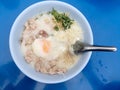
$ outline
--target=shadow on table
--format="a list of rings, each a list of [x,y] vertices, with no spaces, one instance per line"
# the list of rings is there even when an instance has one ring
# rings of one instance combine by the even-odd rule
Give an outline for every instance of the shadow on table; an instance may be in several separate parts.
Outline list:
[[[50,90],[48,89],[53,90],[56,88],[59,88],[56,90],[61,90],[61,88],[65,90],[67,90],[67,89],[64,84],[65,83],[57,84],[45,84],[39,83],[27,77],[23,74],[21,72],[16,66],[14,62],[10,62],[2,66],[0,66],[0,90],[22,90],[24,87],[24,90],[38,90],[44,88],[44,90]]]
[[[15,65],[14,62],[9,62],[1,66],[0,67],[0,90],[14,90],[13,87],[14,89],[14,85],[15,85],[19,82],[17,81],[24,77],[24,76],[18,69]]]
[[[98,70],[103,68],[98,67],[100,68],[99,69],[97,68],[91,66],[91,64],[92,66],[91,61],[83,71],[83,73],[86,78],[89,82],[91,86],[94,90],[120,90],[120,81],[118,80],[119,81],[115,80],[111,80],[107,79],[104,77],[106,75],[102,74],[100,76],[100,73],[96,73],[96,72],[100,71]],[[99,62],[99,64],[103,67],[104,67],[102,63],[103,62]],[[107,69],[106,65],[105,68]],[[100,72],[103,73],[105,72]],[[95,62],[94,64],[96,64]],[[95,70],[97,71],[94,71]]]
[[[2,66],[0,66],[0,90],[23,90],[21,89],[28,90],[34,90],[34,88],[38,88],[39,86],[45,86],[43,85],[42,84],[35,81],[29,78],[22,73],[21,72],[16,66],[14,62],[9,62],[7,63]],[[40,89],[36,89],[38,90]]]
[[[69,80],[62,83],[54,84],[46,84],[43,89],[44,90],[92,90],[88,82],[84,76],[82,72],[73,78]]]
[[[55,89],[60,90],[68,90],[64,83],[60,83],[58,84],[49,84],[44,87],[44,90],[57,90]]]
[[[120,90],[120,81],[112,81],[105,84],[102,84],[102,82],[100,82],[99,78],[97,78],[95,74],[92,70],[86,69],[81,73],[72,79],[66,82],[57,84],[45,84],[39,83],[27,77],[19,71],[19,70],[14,63],[15,62],[10,62],[2,66],[0,66],[0,90],[20,90],[24,88],[24,90],[56,90],[57,87],[57,90],[77,90],[78,88],[86,90],[90,89],[89,90],[95,89],[96,90]],[[90,87],[92,88],[89,88]]]
[[[12,79],[14,82],[13,77],[14,77],[15,80],[16,76],[14,76],[20,73],[18,71],[17,73],[14,67],[14,64],[12,63],[8,63],[0,67],[0,90],[6,90],[13,89],[13,84],[11,82]],[[11,78],[11,74],[13,71],[14,73],[12,77]],[[11,66],[12,66],[12,67],[11,68]],[[15,73],[16,73],[16,74],[15,75]],[[11,71],[12,71],[12,72],[11,72]]]
[[[85,76],[88,80],[94,90],[120,90],[120,81],[112,81],[108,83],[104,84],[99,80],[93,72],[90,73],[92,74],[88,73],[85,72],[84,74]]]
[[[103,86],[102,90],[120,90],[120,82],[116,81],[115,82],[111,82]]]

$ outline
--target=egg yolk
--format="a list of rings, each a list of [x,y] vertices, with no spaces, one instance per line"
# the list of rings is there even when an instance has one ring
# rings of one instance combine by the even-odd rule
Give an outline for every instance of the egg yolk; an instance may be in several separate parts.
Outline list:
[[[48,53],[50,50],[51,45],[49,41],[44,39],[42,40],[43,46],[42,45],[43,52]]]

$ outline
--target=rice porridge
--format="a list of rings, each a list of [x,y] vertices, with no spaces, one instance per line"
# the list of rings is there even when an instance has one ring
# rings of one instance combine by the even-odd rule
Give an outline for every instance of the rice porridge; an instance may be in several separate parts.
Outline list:
[[[77,40],[83,41],[83,32],[80,26],[77,22],[78,21],[73,20],[70,18],[68,13],[65,13],[59,12],[54,9],[49,12],[43,13],[30,18],[27,22],[26,20],[25,26],[24,24],[25,27],[22,33],[20,43],[22,52],[25,59],[27,63],[31,65],[37,71],[42,73],[51,74],[62,74],[66,72],[76,64],[80,57],[80,55],[75,55],[73,51],[72,46]]]

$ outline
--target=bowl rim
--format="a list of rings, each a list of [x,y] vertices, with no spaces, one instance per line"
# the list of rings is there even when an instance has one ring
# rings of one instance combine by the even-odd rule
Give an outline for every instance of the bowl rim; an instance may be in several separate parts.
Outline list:
[[[26,74],[26,72],[22,67],[21,69],[20,65],[18,65],[17,61],[15,59],[14,53],[12,49],[12,41],[11,43],[12,39],[13,35],[12,37],[13,34],[12,34],[14,31],[14,27],[18,19],[19,18],[25,13],[27,12],[25,11],[32,9],[30,8],[34,8],[37,4],[38,5],[42,3],[54,3],[63,4],[69,7],[74,9],[76,13],[77,12],[78,12],[84,20],[84,21],[87,25],[89,29],[89,32],[91,40],[91,44],[93,44],[93,37],[92,30],[89,23],[88,22],[86,18],[81,12],[82,11],[80,11],[72,5],[68,3],[61,1],[41,1],[36,3],[35,3],[29,6],[23,10],[22,11],[17,17],[14,22],[11,29],[9,39],[9,47],[12,58],[15,63],[22,73],[23,73],[27,76],[34,80],[39,82],[52,84],[53,83],[59,83],[64,82],[71,79],[80,73],[85,67],[89,61],[89,60],[91,56],[92,52],[89,53],[89,56],[87,56],[87,60],[86,60],[84,65],[83,66],[80,70],[77,70],[77,72],[72,74],[70,77],[62,80],[52,82],[52,81],[47,82],[49,81],[46,82],[46,81],[37,80],[37,78],[33,77],[30,75],[29,76],[27,72]]]

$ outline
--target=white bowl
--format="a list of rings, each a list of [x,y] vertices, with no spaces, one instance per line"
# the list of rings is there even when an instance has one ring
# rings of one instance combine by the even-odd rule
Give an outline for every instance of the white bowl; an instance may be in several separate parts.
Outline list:
[[[35,16],[35,15],[40,13],[42,12],[46,12],[52,10],[52,8],[56,8],[54,9],[64,12],[69,12],[71,17],[76,20],[77,20],[83,30],[84,38],[84,42],[86,43],[93,44],[93,39],[92,32],[90,26],[88,22],[81,12],[74,7],[69,4],[65,3],[66,2],[56,1],[43,1],[34,4],[25,9],[16,19],[11,29],[9,41],[10,48],[11,54],[15,63],[22,72],[29,77],[36,81],[46,83],[58,83],[66,81],[74,77],[78,74],[84,69],[88,62],[92,52],[84,53],[76,65],[71,69],[63,75],[50,75],[37,72],[36,72],[34,68],[33,68],[27,63],[26,62],[23,56],[20,48],[20,44],[19,42],[22,31],[23,31],[25,22],[31,17]]]

